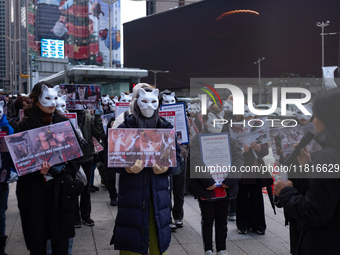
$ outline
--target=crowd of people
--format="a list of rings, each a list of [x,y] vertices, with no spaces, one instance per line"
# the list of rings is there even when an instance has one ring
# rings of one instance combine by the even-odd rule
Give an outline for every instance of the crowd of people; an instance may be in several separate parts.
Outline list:
[[[242,115],[232,115],[232,95],[222,104],[210,104],[205,115],[201,115],[201,103],[198,99],[186,104],[189,143],[181,144],[175,135],[175,145],[172,150],[176,166],[150,165],[139,157],[131,167],[113,167],[108,165],[109,129],[173,129],[172,123],[159,116],[160,106],[178,103],[175,93],[168,90],[160,91],[149,84],[141,83],[134,86],[132,93],[124,92],[118,98],[103,94],[98,108],[91,110],[86,109],[68,110],[77,113],[77,127],[72,126],[83,156],[78,156],[60,165],[63,170],[47,179],[48,173],[57,169],[47,161],[42,162],[41,170],[17,177],[16,192],[26,247],[32,255],[71,255],[75,228],[96,225],[91,216],[91,193],[100,189],[93,184],[95,168],[99,170],[102,185],[109,193],[110,205],[118,207],[111,243],[122,255],[145,254],[155,255],[166,254],[171,240],[171,232],[183,227],[184,212],[183,208],[185,196],[190,193],[197,199],[201,214],[203,249],[206,255],[227,255],[227,220],[235,220],[239,234],[244,235],[251,231],[263,236],[266,231],[266,224],[262,188],[273,185],[273,179],[269,174],[260,177],[249,174],[244,175],[239,171],[242,166],[265,166],[263,159],[269,152],[269,143],[252,143],[241,146],[235,138],[229,137],[231,164],[237,171],[230,172],[218,183],[208,171],[199,178],[189,178],[195,166],[206,166],[202,156],[201,135],[230,133],[228,124],[215,124],[215,119],[225,119],[239,122],[256,118],[249,110]],[[274,183],[275,202],[277,207],[283,207],[287,224],[290,228],[291,254],[337,254],[340,249],[338,230],[340,226],[340,180],[338,174],[331,178],[316,178],[307,174],[304,178],[295,178],[288,176],[289,180],[279,180]],[[9,135],[67,121],[66,96],[59,91],[59,87],[41,82],[35,85],[29,96],[19,96],[15,99],[6,96],[6,102],[0,101],[0,129]],[[320,164],[339,165],[340,141],[340,122],[337,117],[340,113],[340,89],[331,89],[322,93],[308,106],[313,115],[308,117],[297,110],[296,119],[300,126],[311,122],[315,125],[316,142],[320,144],[320,151],[311,153],[303,147],[294,165],[311,166]],[[5,253],[6,236],[5,227],[9,182],[15,181],[15,168],[8,151],[1,150],[0,197],[0,255]],[[114,105],[118,102],[130,102],[130,109],[116,117]],[[103,126],[102,115],[111,113],[111,119]],[[215,230],[215,250],[213,242],[213,225]],[[102,146],[102,151],[95,148],[97,143]],[[3,106],[7,106],[7,116],[3,112]],[[281,155],[280,162],[284,164],[285,156]]]

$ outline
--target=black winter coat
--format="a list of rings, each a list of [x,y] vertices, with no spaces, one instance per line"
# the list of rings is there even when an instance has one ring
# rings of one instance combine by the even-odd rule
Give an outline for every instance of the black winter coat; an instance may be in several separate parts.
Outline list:
[[[289,187],[284,188],[279,195],[279,199],[289,217],[296,219],[301,224],[300,233],[296,254],[325,254],[330,255],[335,254],[339,254],[340,248],[340,196],[340,174],[337,173],[337,178],[327,179],[320,179],[312,178],[305,181],[303,194],[300,194],[295,188]],[[340,165],[340,152],[331,147],[327,147],[318,153],[315,159],[310,163],[316,167],[317,164]],[[310,176],[307,173],[307,178]]]
[[[62,175],[57,176],[52,181],[45,182],[44,176],[38,171],[19,177],[17,184],[17,188],[16,192],[21,219],[23,231],[27,249],[36,251],[42,248],[44,243],[49,239],[56,243],[58,240],[67,239],[75,236],[74,223],[74,210],[65,210],[61,205],[61,187]],[[66,169],[67,174],[74,176],[79,169],[80,165],[79,159],[75,159],[68,162]],[[15,133],[29,130],[29,118],[25,118],[14,126]],[[56,123],[68,120],[66,117],[56,114],[53,117],[52,123]],[[50,123],[46,123],[43,125],[49,125]]]
[[[226,185],[230,188],[228,190],[227,188],[228,198],[233,199],[237,197],[238,191],[238,182],[241,177],[240,167],[244,165],[244,161],[242,153],[237,141],[231,137],[230,138],[232,165],[237,167],[237,172],[230,172],[227,177],[222,183]],[[188,188],[189,192],[198,197],[212,198],[213,192],[205,189],[215,184],[215,182],[210,173],[206,173],[207,178],[197,179],[191,179],[189,183]],[[194,138],[192,139],[190,147],[190,171],[195,171],[195,166],[205,166],[201,158],[201,153],[199,141],[199,135],[209,133],[205,128],[202,133],[196,134]]]
[[[171,217],[170,212],[170,196],[168,176],[175,173],[180,164],[181,159],[180,154],[180,149],[176,139],[176,155],[177,167],[169,168],[167,172],[158,175],[154,174],[153,169],[149,167],[144,168],[139,174],[131,174],[126,172],[125,168],[114,168],[116,172],[120,173],[119,183],[118,206],[118,212],[114,232],[111,243],[115,245],[115,250],[125,250],[144,254],[148,254],[149,239],[148,241],[149,225],[149,210],[150,202],[153,203],[154,212],[158,241],[159,249],[161,254],[167,250],[169,246],[171,238],[171,233],[169,225]],[[138,128],[133,115],[129,115],[125,120],[126,121],[117,128]],[[161,117],[158,117],[156,128],[172,128],[171,124]]]

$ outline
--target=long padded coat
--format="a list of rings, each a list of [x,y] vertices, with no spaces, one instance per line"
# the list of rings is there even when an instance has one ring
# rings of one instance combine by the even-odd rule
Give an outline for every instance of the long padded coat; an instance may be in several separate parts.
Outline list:
[[[139,174],[130,174],[126,172],[125,168],[116,168],[116,172],[120,173],[118,201],[118,211],[113,236],[110,244],[114,244],[116,250],[125,250],[144,254],[148,253],[149,239],[148,241],[149,225],[149,203],[152,202],[153,204],[159,249],[161,254],[166,251],[169,246],[171,238],[171,233],[169,225],[171,218],[169,204],[170,206],[170,196],[168,176],[176,172],[177,167],[169,168],[167,172],[158,175],[154,174],[153,169],[149,167],[145,167]],[[130,114],[118,128],[137,128],[136,120]],[[156,128],[172,128],[171,124],[159,116],[157,123]],[[176,156],[177,166],[179,166],[181,161],[180,154],[180,148],[176,141]]]

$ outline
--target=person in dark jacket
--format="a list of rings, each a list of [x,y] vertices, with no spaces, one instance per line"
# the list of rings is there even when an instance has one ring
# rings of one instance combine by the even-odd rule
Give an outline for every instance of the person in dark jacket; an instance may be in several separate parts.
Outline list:
[[[273,184],[273,180],[268,173],[268,178],[258,178],[255,174],[250,172],[251,173],[243,173],[242,178],[239,182],[239,192],[236,201],[236,225],[240,234],[246,234],[251,229],[255,232],[261,235],[265,234],[266,226],[265,218],[264,203],[262,191],[262,187]],[[268,153],[268,144],[258,144],[254,142],[248,144],[244,144],[243,151],[245,166],[258,166],[265,165],[263,159]],[[244,116],[234,116],[239,117],[247,121],[254,119],[255,115],[248,110],[245,110]],[[252,124],[256,127],[256,122]],[[239,118],[237,121],[241,121]]]
[[[298,192],[291,181],[285,181],[279,180],[275,185],[275,195],[279,197],[280,204],[284,207],[285,211],[290,217],[295,219],[301,224],[299,238],[296,249],[295,254],[339,254],[340,246],[340,235],[339,231],[340,225],[340,178],[339,171],[340,160],[339,156],[340,150],[340,121],[338,117],[340,114],[340,89],[331,89],[322,93],[315,99],[313,108],[314,114],[313,121],[316,135],[315,140],[324,148],[316,155],[315,159],[311,160],[311,155],[306,147],[301,150],[297,159],[303,170],[305,180],[303,194]],[[320,166],[324,171],[316,171]]]
[[[171,237],[170,226],[170,210],[169,206],[170,202],[169,185],[168,176],[175,172],[180,163],[180,149],[175,138],[176,146],[176,167],[159,167],[157,164],[152,167],[143,167],[143,160],[136,160],[135,165],[130,168],[116,168],[116,172],[120,174],[119,182],[118,203],[118,212],[114,232],[111,243],[115,245],[115,250],[120,250],[120,254],[132,254],[136,253],[143,254],[157,255],[165,253],[170,243]],[[158,90],[151,88],[142,89],[143,84],[137,84],[134,89],[134,93],[131,104],[132,112],[118,128],[173,128],[170,123],[158,116]]]
[[[215,234],[217,255],[222,255],[227,254],[226,249],[227,227],[227,220],[229,204],[229,199],[233,199],[236,198],[238,191],[238,181],[241,176],[240,167],[243,166],[244,162],[241,150],[236,140],[230,137],[230,142],[232,165],[236,167],[236,171],[229,172],[227,176],[222,182],[222,187],[215,187],[216,182],[208,172],[204,174],[206,178],[198,179],[191,179],[188,186],[189,192],[198,197],[198,200],[201,211],[202,219],[202,232],[205,254],[208,255],[213,254],[212,232],[214,221],[215,223]],[[201,157],[201,153],[199,140],[200,134],[219,133],[223,130],[223,124],[215,124],[213,127],[213,119],[222,119],[225,113],[216,105],[212,105],[207,111],[207,115],[204,117],[205,125],[203,132],[196,135],[191,142],[191,154],[190,158],[191,162],[191,172],[195,172],[195,166],[199,166],[206,167]],[[216,199],[215,197],[217,193],[226,194],[226,195]]]
[[[75,233],[74,226],[74,208],[71,210],[64,208],[61,203],[61,184],[63,175],[56,176],[51,180],[45,181],[44,176],[49,171],[50,165],[44,162],[41,170],[25,175],[19,177],[16,191],[23,232],[27,248],[31,254],[46,254],[46,244],[48,239],[51,239],[53,254],[68,255],[68,244],[69,238],[74,237]],[[21,132],[60,122],[67,121],[67,118],[58,114],[55,110],[58,87],[53,88],[48,83],[40,82],[35,85],[29,96],[32,100],[32,105],[25,109],[26,118],[16,123],[14,127],[15,133]],[[74,177],[79,169],[80,163],[78,158],[67,162],[66,169],[66,173]]]
[[[7,209],[7,205],[9,192],[9,186],[7,182],[10,179],[11,171],[10,155],[8,151],[7,152],[1,147],[5,147],[5,141],[3,137],[0,140],[0,164],[1,162],[0,171],[0,255],[6,255],[5,250],[5,246],[7,237],[5,234],[6,221],[6,217],[5,213]],[[3,112],[4,101],[0,101],[0,128],[1,132],[5,132],[7,136],[14,133],[13,128],[9,124],[6,116]]]
[[[91,207],[90,182],[94,160],[93,162],[94,157],[93,155],[95,151],[92,136],[99,137],[104,133],[101,116],[103,112],[102,108],[98,108],[100,109],[96,109],[94,117],[83,110],[77,112],[78,126],[82,134],[84,139],[87,143],[87,146],[82,146],[83,156],[81,159],[81,165],[87,178],[87,183],[80,197],[80,205],[78,200],[76,204],[75,221],[75,227],[80,228],[82,223],[88,226],[93,226],[94,222],[91,218]]]

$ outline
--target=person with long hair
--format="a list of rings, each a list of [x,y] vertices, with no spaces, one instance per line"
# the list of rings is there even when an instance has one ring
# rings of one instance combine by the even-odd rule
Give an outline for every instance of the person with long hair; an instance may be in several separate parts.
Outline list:
[[[46,255],[46,244],[48,239],[51,239],[53,254],[68,255],[68,246],[69,238],[74,237],[75,233],[74,226],[74,208],[71,210],[62,207],[61,200],[61,189],[62,175],[56,176],[51,180],[46,181],[44,177],[48,172],[50,168],[50,164],[44,161],[41,170],[25,175],[19,177],[16,191],[25,242],[28,249],[31,255]],[[53,88],[50,84],[43,82],[35,84],[35,86],[30,94],[30,98],[33,103],[24,110],[27,117],[16,123],[14,127],[15,133],[26,131],[33,129],[68,120],[69,119],[55,112],[57,96],[57,88]],[[78,158],[67,162],[66,169],[66,173],[74,177],[79,169],[79,163]]]
[[[313,120],[316,135],[314,139],[324,148],[311,161],[311,155],[306,147],[301,149],[297,159],[300,165],[305,178],[305,183],[303,193],[300,193],[294,186],[293,182],[279,180],[275,185],[274,191],[285,211],[290,217],[297,220],[300,224],[300,231],[296,249],[293,254],[339,254],[340,246],[339,240],[340,236],[339,230],[340,226],[340,176],[339,172],[340,158],[340,119],[337,117],[340,116],[340,89],[330,89],[320,94],[315,100],[313,106],[314,115]],[[310,170],[321,166],[325,171],[324,173]]]

